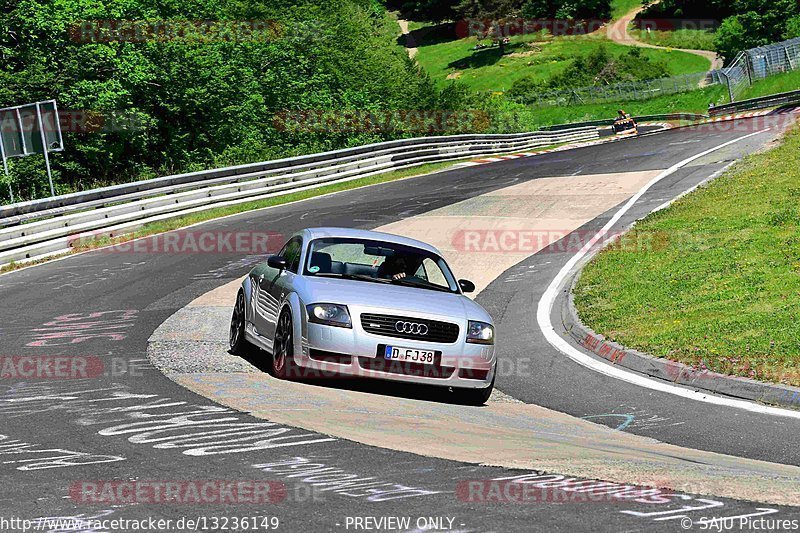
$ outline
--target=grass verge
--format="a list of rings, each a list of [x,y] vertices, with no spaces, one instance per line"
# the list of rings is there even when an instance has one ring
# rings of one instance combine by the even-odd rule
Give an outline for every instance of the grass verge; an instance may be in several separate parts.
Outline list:
[[[559,124],[606,119],[611,119],[616,116],[617,110],[621,108],[635,116],[640,116],[683,112],[704,114],[708,112],[708,103],[722,104],[728,102],[726,89],[720,85],[697,90],[658,97],[647,100],[623,102],[532,108],[525,112],[520,114],[520,122],[532,128]]]
[[[800,89],[800,69],[787,73],[777,74],[762,80],[760,80],[755,83],[739,96],[739,100],[744,99],[755,98],[785,92],[792,91]]]
[[[177,229],[213,219],[254,210],[293,202],[335,192],[417,176],[443,170],[471,158],[447,162],[432,163],[344,182],[321,186],[310,189],[250,202],[217,208],[146,224],[137,230],[114,238],[100,237],[84,239],[70,252],[37,260],[18,263],[13,262],[0,267],[0,274],[21,268],[49,261],[61,257],[131,240]]]
[[[583,322],[614,341],[645,352],[720,373],[800,386],[800,193],[800,132],[796,128],[773,150],[748,157],[718,179],[639,223],[632,235],[647,237],[654,247],[620,246],[603,251],[586,267],[575,289],[575,302]]]

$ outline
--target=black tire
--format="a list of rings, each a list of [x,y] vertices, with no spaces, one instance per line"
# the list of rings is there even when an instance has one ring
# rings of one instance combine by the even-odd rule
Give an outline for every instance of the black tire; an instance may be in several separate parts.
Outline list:
[[[240,356],[244,356],[252,353],[254,346],[247,341],[245,337],[245,324],[246,320],[245,313],[245,303],[244,292],[240,289],[238,293],[231,320],[229,335],[229,344],[231,353]]]
[[[466,405],[481,406],[485,404],[490,397],[494,387],[494,376],[492,381],[487,388],[479,389],[459,389],[455,390],[457,402]]]
[[[272,374],[279,379],[292,379],[296,377],[296,366],[294,362],[294,341],[292,312],[287,308],[281,313],[277,323],[273,346],[272,369]]]

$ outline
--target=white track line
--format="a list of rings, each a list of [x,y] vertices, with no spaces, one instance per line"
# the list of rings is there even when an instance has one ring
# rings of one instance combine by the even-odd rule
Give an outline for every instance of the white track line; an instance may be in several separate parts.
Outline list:
[[[579,261],[585,257],[594,244],[613,227],[616,222],[654,185],[692,162],[711,153],[745,139],[769,131],[768,128],[725,143],[684,160],[664,171],[654,178],[634,195],[582,249],[565,264],[550,284],[539,302],[537,310],[537,321],[546,339],[551,345],[577,363],[604,375],[646,388],[694,400],[721,406],[736,408],[756,413],[800,419],[800,412],[763,405],[748,401],[716,396],[678,386],[668,382],[649,378],[643,375],[622,369],[591,357],[572,346],[554,330],[550,316],[561,287]]]

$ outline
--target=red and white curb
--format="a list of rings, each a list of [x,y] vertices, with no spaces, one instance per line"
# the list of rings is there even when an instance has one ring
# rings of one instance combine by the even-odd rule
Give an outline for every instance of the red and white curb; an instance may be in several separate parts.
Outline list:
[[[661,129],[659,130],[653,130],[655,131],[659,131],[673,128],[674,126],[673,124],[667,123],[652,123],[646,122],[646,123],[639,124],[641,125],[653,127],[657,127]]]
[[[702,120],[697,123],[701,124],[719,122],[758,117],[767,115],[773,112],[773,110],[763,110],[761,111],[749,112],[730,115],[726,115],[709,119]]]

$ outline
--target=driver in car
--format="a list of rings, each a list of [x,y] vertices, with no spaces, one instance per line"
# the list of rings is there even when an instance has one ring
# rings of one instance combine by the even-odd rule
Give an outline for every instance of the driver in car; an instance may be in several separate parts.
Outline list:
[[[380,266],[378,270],[378,277],[386,279],[399,280],[411,275],[415,269],[409,257],[401,254],[395,254],[386,258],[386,259]]]

